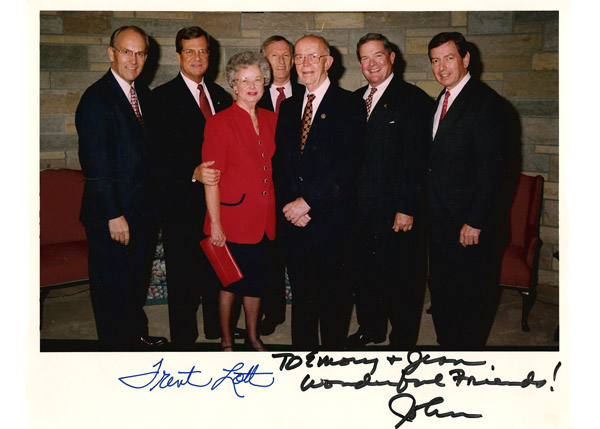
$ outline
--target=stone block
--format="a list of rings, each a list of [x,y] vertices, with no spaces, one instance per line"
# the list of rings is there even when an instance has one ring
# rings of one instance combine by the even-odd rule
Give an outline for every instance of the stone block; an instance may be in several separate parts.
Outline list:
[[[40,118],[40,134],[51,133],[61,133],[65,131],[65,115],[41,115]]]
[[[535,149],[534,145],[528,144],[523,144],[521,147],[522,163],[521,167],[523,170],[537,172],[548,172],[550,168],[550,155],[546,154],[539,154],[535,153]]]
[[[77,89],[84,90],[102,77],[106,73],[102,72],[53,72],[51,75],[51,81],[52,89]]]
[[[113,17],[118,18],[133,18],[135,17],[135,13],[134,12],[126,11],[114,11],[113,13]]]
[[[544,226],[550,226],[559,227],[559,209],[558,204],[560,203],[556,200],[546,200],[546,198],[543,202],[543,211],[542,222]]]
[[[559,105],[558,100],[511,100],[511,102],[518,111],[522,117],[558,117],[559,113]]]
[[[40,34],[63,34],[63,21],[62,16],[44,16],[43,14],[40,18]]]
[[[65,33],[84,34],[96,34],[111,33],[111,21],[112,15],[110,12],[92,11],[65,11],[63,14],[63,25]]]
[[[295,13],[281,12],[250,12],[241,14],[242,29],[274,30],[277,32],[286,29],[299,29],[311,31],[315,29],[315,18],[314,13],[306,12]]]
[[[349,29],[349,50],[352,54],[356,52],[356,46],[361,37],[362,37],[368,33],[380,33],[386,36],[392,45],[396,45],[399,51],[403,54],[405,41],[404,30],[398,29]]]
[[[361,73],[362,75],[362,71],[360,65],[357,60],[356,56],[353,52],[352,54],[347,54],[342,56],[342,62],[346,73],[350,72],[355,73]]]
[[[42,44],[40,47],[40,68],[43,70],[63,70],[67,69],[76,70],[78,69],[83,70],[88,68],[88,55],[86,46],[70,45],[48,45]]]
[[[547,270],[543,270],[539,269],[538,272],[538,283],[540,284],[552,286],[559,286],[559,274],[557,271]]]
[[[536,145],[535,147],[535,151],[536,153],[557,154],[559,153],[559,146]]]
[[[204,12],[200,13],[195,13],[193,18],[194,24],[199,26],[209,33],[213,37],[217,38],[224,37],[239,37],[243,35],[240,30],[241,26],[241,18],[242,14],[238,12]]]
[[[250,38],[251,39],[241,38],[221,38],[219,40],[220,46],[225,47],[245,47],[252,48],[255,50],[261,46],[261,42],[259,38],[254,39]]]
[[[172,37],[174,39],[178,31],[182,28],[188,26],[193,25],[192,19],[185,20],[181,19],[177,20],[165,19],[146,19],[142,18],[140,19],[136,18],[135,20],[119,18],[112,19],[112,25],[111,32],[124,25],[129,25],[133,24],[138,26],[145,30],[150,35],[153,37]]]
[[[411,38],[406,38],[406,44],[405,53],[406,55],[415,54],[428,54],[428,45],[430,41],[430,38]]]
[[[385,28],[408,27],[441,27],[450,26],[450,12],[365,12],[365,28]]]
[[[492,71],[527,71],[531,70],[532,56],[529,54],[503,54],[487,53],[482,57],[483,69],[485,72]]]
[[[353,28],[364,28],[364,17],[363,13],[359,12],[333,13],[325,12],[323,13],[315,13],[315,24],[316,28],[346,28],[344,29]]]
[[[50,87],[50,73],[48,72],[41,71],[40,74],[40,89],[49,89]]]
[[[65,127],[64,131],[68,133],[77,133],[77,131],[75,125],[75,119],[74,115],[70,116],[65,117]]]
[[[103,38],[98,36],[60,35],[40,35],[40,45],[49,44],[77,44],[81,45],[98,44],[103,44],[108,45],[110,38],[108,37],[103,43]]]
[[[67,168],[66,161],[64,157],[63,158],[55,159],[41,159],[39,160],[40,170],[46,169]]]
[[[361,87],[362,83],[361,82],[362,73],[344,73],[338,83],[341,87],[350,91],[353,91]]]
[[[427,37],[430,39],[439,33],[444,32],[449,32],[456,31],[461,33],[466,34],[467,30],[467,27],[438,27],[430,28],[432,27],[416,28],[406,28],[406,37]]]
[[[412,72],[429,73],[431,70],[431,66],[430,61],[427,55],[421,54],[416,54],[414,55],[404,55],[403,58],[406,64],[405,69],[406,72]]]
[[[540,226],[540,237],[544,243],[551,244],[559,244],[559,229],[556,227],[544,226]]]
[[[521,11],[519,12],[515,12],[515,23],[520,24],[536,23],[553,22],[558,22],[559,15],[557,11]]]
[[[261,38],[261,45],[264,41],[261,37],[261,31],[259,30],[243,30],[241,33],[241,37],[246,38]]]
[[[76,151],[66,151],[66,167],[72,169],[81,170],[81,166],[79,161],[78,152]]]
[[[40,134],[40,151],[48,151],[71,150],[77,150],[78,146],[78,136],[75,134]]]
[[[40,160],[49,160],[64,159],[65,155],[65,151],[57,151],[53,152],[40,152],[39,156]]]
[[[514,27],[514,33],[542,33],[543,29],[543,24],[539,23],[533,23],[529,24],[516,24]]]
[[[434,99],[436,99],[440,93],[443,88],[440,84],[435,81],[418,81],[420,82],[416,82],[416,84],[419,88],[423,89],[426,93]]]
[[[499,80],[489,80],[484,82],[495,91],[499,94],[503,95],[503,81]]]
[[[485,59],[486,53],[519,53],[531,51],[539,51],[542,45],[542,34],[507,34],[505,35],[482,35],[468,36],[468,41],[475,44],[481,53],[482,59]]]
[[[545,181],[544,184],[543,194],[543,198],[547,200],[558,200],[559,198],[559,184],[555,182],[551,182]]]
[[[467,12],[461,12],[457,11],[455,12],[451,12],[451,25],[454,27],[462,26],[465,27],[467,26],[468,14]],[[460,33],[460,30],[456,30],[454,31],[459,31]]]
[[[481,80],[486,82],[493,81],[502,81],[504,77],[504,73],[494,72],[483,72],[481,76]]]
[[[89,70],[93,72],[100,71],[106,73],[110,67],[110,63],[108,61],[104,63],[94,63],[90,64]]]
[[[546,51],[558,51],[559,47],[559,27],[558,22],[549,22],[544,24],[543,37],[543,49]]]
[[[558,72],[547,71],[549,72],[534,72],[526,73],[522,72],[510,73],[506,75],[505,84],[505,91],[504,95],[509,98],[526,98],[530,99],[543,98],[558,98],[559,93],[558,89]]]
[[[151,11],[138,11],[135,13],[135,17],[141,19],[162,19],[185,20],[190,20],[194,17],[192,12],[177,12],[173,11],[167,12],[163,11],[159,12]]]
[[[101,44],[95,45],[89,45],[87,48],[88,61],[91,63],[97,63],[104,62],[109,63],[108,52],[108,44],[105,45]]]
[[[523,143],[527,144],[558,145],[559,132],[559,122],[558,118],[522,118],[521,124],[522,126],[522,139]]]
[[[426,78],[426,73],[412,72],[405,72],[403,76],[404,80],[410,83],[415,84],[415,82],[425,80]]]
[[[550,169],[547,180],[555,182],[558,182],[559,178],[559,156],[557,155],[551,155],[550,158]]]
[[[469,35],[474,34],[504,34],[511,33],[513,29],[513,12],[479,11],[468,13],[468,31]]]
[[[560,261],[558,259],[554,258],[552,260],[552,264],[551,269],[558,272],[560,269]]]
[[[559,57],[558,53],[537,53],[533,55],[532,69],[536,71],[539,70],[559,70]]]
[[[73,114],[81,98],[82,92],[76,91],[58,91],[42,90],[40,93],[40,115],[65,114]]]
[[[552,250],[554,245],[543,243],[540,249],[539,264],[539,269],[552,270],[553,260],[554,259]]]

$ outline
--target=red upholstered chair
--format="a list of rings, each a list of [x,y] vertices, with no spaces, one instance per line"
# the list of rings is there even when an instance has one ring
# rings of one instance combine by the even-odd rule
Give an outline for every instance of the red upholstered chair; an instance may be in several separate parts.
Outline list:
[[[510,210],[510,241],[504,251],[501,269],[500,280],[501,286],[518,290],[521,294],[523,303],[522,312],[522,331],[530,331],[527,320],[536,298],[537,273],[540,247],[542,243],[539,237],[539,228],[543,188],[543,177],[538,175],[534,177],[520,174]]]
[[[84,283],[88,281],[88,245],[85,230],[79,220],[79,215],[84,183],[84,175],[80,170],[64,169],[48,169],[40,172],[40,277],[41,295],[40,304],[42,309],[44,300],[50,288]]]

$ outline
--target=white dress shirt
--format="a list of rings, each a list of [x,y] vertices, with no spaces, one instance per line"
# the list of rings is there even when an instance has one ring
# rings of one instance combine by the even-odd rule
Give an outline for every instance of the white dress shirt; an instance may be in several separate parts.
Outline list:
[[[180,72],[180,74],[191,92],[195,99],[198,105],[200,104],[200,91],[198,88],[198,83],[190,79]],[[212,113],[215,114],[215,110],[208,90],[204,81],[204,79],[199,83],[202,85],[210,106]]]
[[[304,115],[304,111],[307,103],[307,98],[308,94],[313,94],[316,96],[312,102],[312,108],[313,114],[311,120],[311,125],[314,118],[318,108],[326,92],[330,85],[330,81],[328,77],[326,79],[314,92],[309,92],[307,87],[304,97],[303,105],[301,113],[301,119]]]
[[[450,90],[450,96],[448,97],[447,108],[446,112],[448,112],[452,103],[456,98],[462,90],[471,77],[470,73],[468,72],[454,88]],[[445,92],[440,98],[436,112],[434,116],[432,135],[434,139],[439,125],[439,124],[445,96]]]

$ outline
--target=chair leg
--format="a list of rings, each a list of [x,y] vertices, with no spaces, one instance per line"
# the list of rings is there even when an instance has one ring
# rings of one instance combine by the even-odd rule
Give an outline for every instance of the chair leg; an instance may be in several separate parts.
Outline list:
[[[43,308],[45,299],[48,295],[49,293],[49,289],[47,288],[42,288],[40,291],[40,317],[39,328],[41,333],[42,328],[43,318]]]
[[[522,299],[522,330],[526,332],[530,332],[530,328],[528,324],[528,317],[531,310],[535,302],[537,295],[536,289],[531,289],[529,290],[520,292]]]

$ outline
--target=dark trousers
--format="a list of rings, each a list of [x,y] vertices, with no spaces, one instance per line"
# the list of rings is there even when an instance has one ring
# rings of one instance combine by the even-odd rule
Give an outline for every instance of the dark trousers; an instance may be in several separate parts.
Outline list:
[[[203,310],[204,332],[206,336],[220,336],[220,329],[218,319],[218,292],[211,286],[210,279],[213,275],[212,269],[199,245],[200,240],[204,237],[202,233],[203,218],[199,217],[191,222],[185,217],[172,215],[163,222],[162,235],[165,252],[165,258],[168,294],[168,308],[171,339],[172,343],[187,344],[195,342],[198,336],[197,310],[202,299]]]
[[[291,224],[286,231],[285,242],[287,266],[292,292],[292,349],[305,351],[319,349],[319,326],[320,328],[322,350],[343,350],[347,336],[352,307],[352,287],[350,278],[349,243],[341,237],[327,237],[307,231],[298,231]]]
[[[385,338],[389,320],[392,326],[390,337],[390,347],[396,349],[410,349],[416,345],[420,324],[424,293],[425,275],[425,250],[423,241],[419,235],[421,231],[414,227],[411,231],[395,233],[391,228],[389,232],[378,234],[359,234],[354,249],[353,263],[355,284],[355,298],[357,319],[361,329],[371,332],[374,336]]]
[[[130,243],[126,246],[111,239],[107,223],[85,226],[89,247],[89,264],[90,292],[100,346],[104,350],[129,350],[133,342],[140,337],[148,334],[148,320],[144,310],[158,234],[158,226],[151,221],[129,221]]]
[[[265,252],[267,260],[266,263],[266,282],[261,303],[261,311],[265,319],[283,323],[286,317],[285,276],[285,266],[284,247],[282,244],[282,240],[279,236],[273,241],[267,241]]]
[[[430,238],[429,251],[430,271],[429,284],[432,304],[431,309],[438,342],[443,348],[450,350],[479,350],[484,347],[494,318],[499,296],[499,288],[498,283],[501,253],[490,242],[464,247],[458,243],[458,232],[456,242],[442,242]]]

